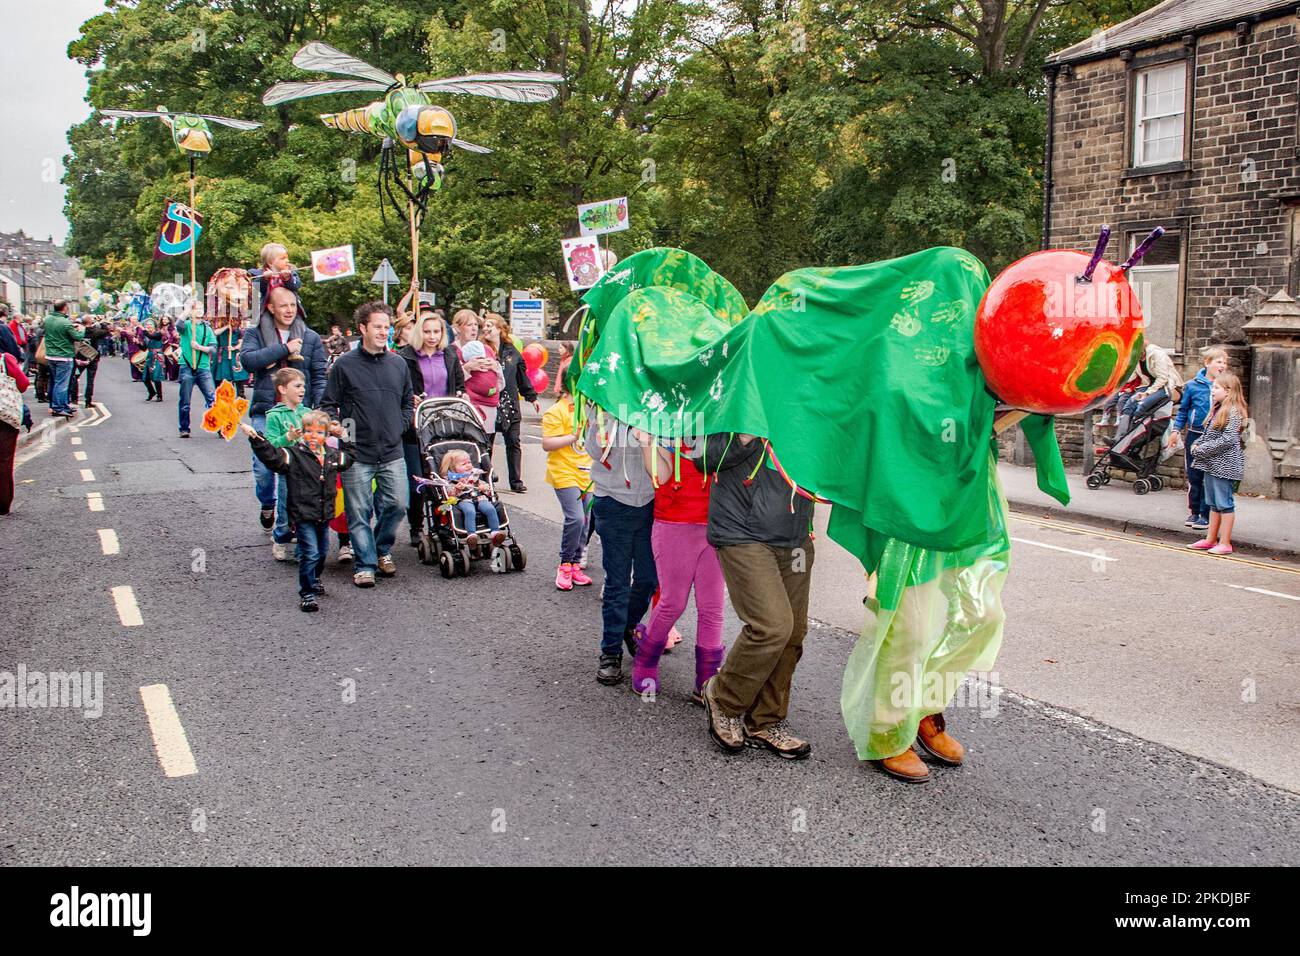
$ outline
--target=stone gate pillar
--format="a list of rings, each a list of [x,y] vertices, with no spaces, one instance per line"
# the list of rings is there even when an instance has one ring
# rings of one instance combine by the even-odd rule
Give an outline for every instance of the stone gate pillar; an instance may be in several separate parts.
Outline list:
[[[1242,491],[1300,501],[1300,304],[1284,291],[1280,291],[1266,302],[1243,328],[1252,349],[1252,373],[1249,385],[1249,400],[1254,440],[1246,444],[1246,468]]]

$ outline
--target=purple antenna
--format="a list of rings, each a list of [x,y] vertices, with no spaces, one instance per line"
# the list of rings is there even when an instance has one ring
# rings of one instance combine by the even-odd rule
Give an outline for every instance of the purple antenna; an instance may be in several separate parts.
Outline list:
[[[1165,232],[1165,227],[1157,226],[1139,245],[1129,257],[1127,261],[1120,267],[1121,271],[1126,272],[1140,261],[1153,245]]]
[[[1079,278],[1079,282],[1091,282],[1094,271],[1102,258],[1111,236],[1111,231],[1109,225],[1103,225],[1100,232],[1099,238],[1091,258],[1084,272]]]

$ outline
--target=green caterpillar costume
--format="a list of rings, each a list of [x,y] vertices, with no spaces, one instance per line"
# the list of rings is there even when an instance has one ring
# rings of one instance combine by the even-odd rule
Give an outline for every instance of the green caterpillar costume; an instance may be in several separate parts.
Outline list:
[[[973,347],[974,314],[990,279],[984,266],[966,251],[943,247],[864,266],[797,270],[778,278],[751,311],[733,285],[683,249],[657,248],[634,254],[609,272],[582,299],[588,305],[568,383],[572,392],[629,424],[662,437],[738,431],[768,438],[791,483],[832,502],[828,534],[878,576],[877,593],[844,675],[841,704],[848,731],[862,760],[890,757],[910,747],[921,717],[941,711],[966,672],[991,668],[1000,644],[1004,616],[999,596],[1008,570],[1007,508],[998,484],[993,424],[995,401],[987,390]],[[1037,459],[1039,487],[1064,503],[1069,495],[1050,417],[1032,416],[1021,423]],[[935,688],[948,689],[936,703]]]

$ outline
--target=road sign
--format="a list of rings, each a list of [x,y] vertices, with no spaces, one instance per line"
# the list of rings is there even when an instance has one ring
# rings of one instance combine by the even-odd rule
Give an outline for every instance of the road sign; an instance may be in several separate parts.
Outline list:
[[[396,285],[400,280],[393,269],[388,259],[384,258],[372,277],[371,284],[381,284],[383,287],[383,300],[386,305],[388,302],[388,288],[390,284]]]
[[[545,299],[532,297],[530,293],[514,290],[511,294],[509,317],[513,334],[525,341],[540,339],[544,338],[545,314]]]

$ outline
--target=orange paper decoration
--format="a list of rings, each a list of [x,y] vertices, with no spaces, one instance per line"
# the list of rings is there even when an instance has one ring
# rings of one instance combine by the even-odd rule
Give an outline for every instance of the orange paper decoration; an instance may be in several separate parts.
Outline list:
[[[249,407],[249,400],[237,397],[232,382],[224,381],[216,388],[214,405],[204,413],[201,426],[205,431],[218,433],[227,441],[232,440],[237,433],[239,423],[247,412]]]

